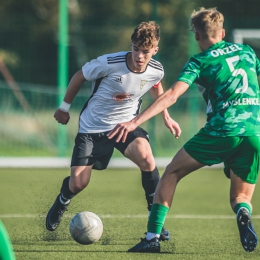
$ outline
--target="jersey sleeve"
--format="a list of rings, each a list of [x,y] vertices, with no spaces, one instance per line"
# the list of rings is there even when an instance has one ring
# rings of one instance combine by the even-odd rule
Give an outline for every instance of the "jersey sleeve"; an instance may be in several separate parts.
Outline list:
[[[191,58],[186,64],[179,75],[177,81],[181,81],[187,83],[189,86],[193,84],[195,80],[199,77],[200,71],[199,61],[194,58]]]
[[[164,76],[164,69],[161,63],[158,62],[160,66],[161,69],[158,71],[160,71],[158,75],[159,77],[159,79],[157,83],[155,84],[154,84],[153,88],[158,88],[158,87],[162,80]]]
[[[160,80],[159,82],[154,85],[153,88],[158,88],[158,87],[161,82]]]
[[[89,81],[95,80],[99,78],[107,76],[109,72],[108,73],[107,59],[105,55],[104,55],[102,56],[101,56],[96,59],[94,59],[89,62],[88,62],[82,67],[82,71],[85,78]]]
[[[260,61],[256,56],[256,72],[259,77],[260,75]]]

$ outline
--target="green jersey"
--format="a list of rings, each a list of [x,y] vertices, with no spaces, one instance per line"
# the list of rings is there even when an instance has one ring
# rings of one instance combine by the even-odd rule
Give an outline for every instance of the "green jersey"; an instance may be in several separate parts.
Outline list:
[[[207,103],[207,122],[202,131],[207,134],[214,136],[251,136],[255,135],[260,136],[260,109],[258,75],[260,75],[260,62],[255,53],[248,45],[236,44],[222,41],[213,45],[205,51],[194,56],[188,61],[178,78],[179,81],[185,82],[190,85],[194,83],[197,85]]]

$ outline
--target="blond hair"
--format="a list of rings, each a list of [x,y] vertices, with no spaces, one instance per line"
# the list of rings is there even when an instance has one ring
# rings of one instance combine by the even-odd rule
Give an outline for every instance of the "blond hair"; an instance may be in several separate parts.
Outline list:
[[[206,9],[202,7],[197,11],[193,11],[191,15],[190,23],[191,27],[191,31],[195,32],[199,32],[202,36],[207,37],[215,37],[219,30],[223,29],[224,16],[215,8],[212,8]]]
[[[131,39],[132,43],[136,44],[140,47],[144,47],[146,48],[153,47],[157,47],[158,43],[160,39],[160,28],[158,24],[155,23],[157,22],[151,21],[147,22],[143,22],[138,25],[134,30],[133,35],[132,33]]]

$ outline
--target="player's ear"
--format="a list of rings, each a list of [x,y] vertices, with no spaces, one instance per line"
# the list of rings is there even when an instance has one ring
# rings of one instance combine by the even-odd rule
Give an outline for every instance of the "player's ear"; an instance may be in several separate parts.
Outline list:
[[[222,29],[222,40],[225,36],[225,29]]]
[[[154,51],[153,56],[156,55],[159,49],[158,45],[157,47],[154,48]]]
[[[200,36],[198,32],[195,32],[195,37],[196,41],[199,41],[200,40]]]

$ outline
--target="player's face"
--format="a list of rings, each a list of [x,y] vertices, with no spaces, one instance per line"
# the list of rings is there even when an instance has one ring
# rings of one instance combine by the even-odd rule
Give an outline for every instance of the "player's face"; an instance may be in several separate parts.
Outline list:
[[[154,54],[155,55],[158,51],[158,47],[151,47],[147,48],[141,47],[136,44],[132,44],[132,52],[130,56],[131,57],[128,66],[131,67],[129,68],[135,72],[141,72],[145,71],[146,67],[148,63]]]

